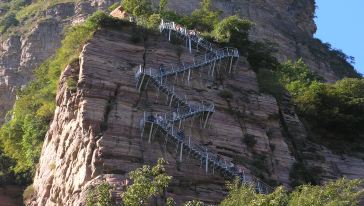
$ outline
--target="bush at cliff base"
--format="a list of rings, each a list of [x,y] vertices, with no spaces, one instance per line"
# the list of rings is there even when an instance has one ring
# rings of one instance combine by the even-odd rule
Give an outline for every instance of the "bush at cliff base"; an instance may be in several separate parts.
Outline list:
[[[96,12],[82,24],[71,28],[66,32],[61,48],[59,48],[54,56],[44,62],[40,67],[35,70],[35,79],[29,83],[27,87],[17,93],[18,98],[11,112],[9,112],[6,118],[7,120],[0,130],[0,139],[3,151],[6,155],[15,160],[15,164],[13,170],[17,173],[29,171],[33,171],[39,158],[42,144],[55,110],[56,104],[55,99],[59,77],[62,71],[71,60],[78,57],[83,45],[92,37],[93,33],[101,27],[117,26],[125,23],[119,20],[114,19],[101,12]]]
[[[360,189],[359,188],[362,182],[359,180],[352,180],[340,179],[334,182],[330,182],[323,186],[302,185],[302,186],[296,188],[293,192],[289,193],[282,187],[277,187],[273,193],[266,195],[256,193],[254,188],[248,185],[241,185],[238,181],[228,184],[228,188],[230,191],[227,197],[223,200],[219,206],[235,206],[239,205],[243,206],[340,206],[354,206],[359,205],[359,199],[364,195],[364,190]]]

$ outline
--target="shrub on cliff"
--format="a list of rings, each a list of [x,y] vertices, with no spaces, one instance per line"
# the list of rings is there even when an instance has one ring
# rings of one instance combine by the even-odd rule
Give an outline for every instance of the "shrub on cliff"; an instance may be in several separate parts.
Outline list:
[[[253,24],[252,22],[246,19],[242,19],[235,15],[234,16],[230,16],[224,19],[218,23],[216,25],[213,32],[215,37],[218,42],[226,44],[230,46],[233,46],[238,48],[241,52],[245,52],[249,42],[248,35],[249,37],[249,30],[252,28]]]
[[[294,96],[297,96],[301,94],[310,85],[314,82],[317,82],[319,79],[319,77],[311,72],[309,70],[308,66],[304,63],[302,59],[297,60],[296,62],[288,61],[285,63],[279,65],[276,71],[277,74],[279,78],[279,82]]]
[[[99,184],[94,187],[93,187],[88,191],[86,203],[87,206],[109,206],[113,204],[112,196],[111,192],[113,188],[108,182],[104,182],[100,184]]]
[[[191,27],[192,27],[200,31],[211,31],[213,30],[215,25],[219,22],[219,17],[221,13],[221,11],[213,10],[211,0],[202,0],[201,5],[201,7],[193,11],[191,17],[190,22],[191,20]]]
[[[267,195],[255,193],[255,188],[248,185],[242,185],[237,181],[228,184],[228,188],[230,191],[227,197],[221,202],[220,206],[235,206],[239,205],[250,206],[316,206],[330,205],[351,206],[359,205],[359,199],[364,195],[364,190],[359,189],[361,181],[357,180],[349,180],[341,179],[334,182],[330,182],[323,186],[302,185],[289,194],[283,187],[277,187],[274,192]]]
[[[159,159],[157,165],[152,167],[145,165],[141,168],[136,169],[136,170],[129,173],[129,178],[133,181],[131,185],[127,187],[126,191],[122,196],[123,202],[125,206],[142,206],[148,204],[152,198],[155,198],[163,194],[164,191],[172,180],[172,177],[167,175],[164,166],[165,162],[163,159]],[[168,201],[172,204],[171,200]]]
[[[19,23],[19,22],[16,18],[14,13],[9,13],[5,15],[0,21],[0,33],[2,33],[6,32],[9,28],[13,26],[17,26]]]
[[[347,78],[340,80],[335,83],[323,83],[319,77],[311,72],[301,59],[295,62],[289,61],[278,66],[273,73],[277,78],[279,83],[291,94],[299,112],[307,121],[312,130],[321,137],[316,139],[322,142],[331,148],[340,151],[352,152],[352,148],[361,147],[351,143],[354,141],[359,143],[364,141],[363,135],[364,129],[361,125],[364,125],[364,79],[360,78]],[[342,144],[346,142],[347,144]]]
[[[322,128],[335,133],[337,137],[341,136],[346,138],[346,140],[352,140],[352,138],[360,138],[360,136],[364,131],[363,124],[364,126],[364,79],[356,79],[346,78],[333,84],[314,82],[309,86],[302,90],[300,94],[296,96],[295,100],[299,110],[311,123],[315,129]]]
[[[153,12],[152,4],[150,0],[123,0],[122,2],[122,6],[123,6],[125,10],[134,16],[139,17],[143,17],[148,18]]]

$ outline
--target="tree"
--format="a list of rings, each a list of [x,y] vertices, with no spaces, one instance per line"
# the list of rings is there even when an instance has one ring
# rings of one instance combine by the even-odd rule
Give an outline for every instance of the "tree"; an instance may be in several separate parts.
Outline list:
[[[278,66],[277,73],[278,74],[280,83],[294,96],[296,96],[302,93],[309,85],[313,83],[313,81],[317,81],[319,80],[318,76],[314,75],[309,69],[307,65],[304,63],[302,59],[300,59],[295,62],[289,61]]]
[[[108,206],[112,205],[112,196],[111,191],[113,188],[108,182],[104,182],[102,183],[97,185],[93,188],[90,189],[87,195],[87,206]]]
[[[237,47],[240,51],[240,52],[244,53],[246,52],[249,41],[248,36],[249,38],[249,30],[252,28],[253,24],[252,22],[246,19],[242,19],[235,15],[234,16],[230,16],[224,19],[216,25],[213,32],[215,39],[219,42],[232,46]]]
[[[151,14],[153,15],[149,16],[147,23],[147,28],[150,29],[158,29],[158,27],[161,21],[161,17],[160,14]]]
[[[166,7],[168,3],[168,0],[160,0],[159,5],[159,14],[163,14],[165,11]]]
[[[123,6],[126,11],[135,16],[141,18],[145,19],[147,18],[153,13],[152,4],[150,0],[123,0],[122,3]]]
[[[314,82],[303,90],[300,94],[294,98],[300,113],[304,115],[312,124],[314,128],[326,129],[328,131],[335,133],[336,139],[340,137],[344,140],[352,140],[353,138],[359,140],[360,136],[364,130],[362,126],[364,123],[364,79],[357,79],[345,78],[347,79],[340,80],[333,84],[327,83],[322,83]]]
[[[332,206],[336,205],[345,206],[354,206],[359,204],[359,199],[364,195],[364,190],[359,188],[362,182],[358,180],[352,180],[340,179],[334,182],[330,182],[323,186],[304,185],[297,188],[291,193],[289,193],[282,187],[278,187],[271,193],[267,195],[263,194],[257,194],[253,186],[247,185],[241,185],[238,180],[228,184],[229,194],[220,204],[220,206],[234,206],[238,205],[251,206]]]
[[[6,32],[9,28],[13,26],[17,26],[19,23],[19,22],[16,18],[15,14],[13,12],[9,12],[11,13],[6,14],[2,19],[0,22],[0,33],[2,33]]]
[[[212,5],[211,0],[203,0],[201,4],[201,8],[197,9],[193,11],[191,16],[192,26],[193,27],[200,31],[212,31],[215,25],[218,23],[220,14],[221,14],[221,11],[216,11],[212,10]]]
[[[133,181],[132,185],[128,186],[126,192],[122,196],[123,202],[125,206],[141,206],[146,204],[150,201],[152,197],[156,197],[160,196],[171,181],[172,177],[167,175],[164,166],[165,162],[163,159],[159,159],[157,164],[151,168],[150,166],[146,165],[131,172],[129,174],[130,179]],[[170,197],[168,202],[171,202]]]
[[[241,185],[239,179],[237,179],[231,183],[228,183],[229,194],[220,204],[220,206],[234,206],[238,205],[251,206],[282,206],[287,205],[287,196],[286,192],[283,187],[279,187],[272,193],[267,195],[261,194],[257,194],[254,187],[250,185]]]
[[[196,200],[191,200],[193,201],[189,201],[184,204],[184,206],[204,206],[203,202]]]
[[[352,180],[340,179],[334,182],[330,182],[323,186],[304,185],[297,188],[290,194],[289,199],[288,205],[293,206],[352,206],[359,205],[359,199],[364,195],[364,190],[359,188],[362,182],[359,180]]]

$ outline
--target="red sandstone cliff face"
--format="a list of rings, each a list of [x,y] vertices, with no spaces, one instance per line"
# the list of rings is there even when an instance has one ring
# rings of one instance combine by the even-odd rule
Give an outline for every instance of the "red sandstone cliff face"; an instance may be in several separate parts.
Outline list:
[[[97,32],[92,40],[84,47],[78,64],[68,66],[63,73],[57,96],[57,107],[54,118],[46,137],[34,182],[35,193],[28,205],[84,205],[89,186],[105,180],[115,186],[114,198],[120,202],[120,196],[125,188],[123,184],[128,172],[145,164],[154,164],[158,158],[163,157],[168,161],[167,172],[175,178],[167,192],[180,203],[192,199],[200,199],[208,203],[217,203],[225,196],[226,190],[224,186],[225,180],[218,174],[213,171],[205,172],[201,162],[184,155],[182,163],[178,161],[179,157],[175,145],[165,145],[154,136],[149,144],[145,135],[141,139],[140,121],[144,111],[163,113],[170,111],[165,97],[151,86],[140,94],[135,87],[135,66],[145,64],[147,68],[158,68],[160,64],[174,65],[178,62],[191,63],[193,55],[188,53],[182,46],[168,43],[167,38],[156,34],[149,36],[147,41],[135,43],[131,41],[138,32],[133,27],[126,27],[120,30],[103,29]],[[174,84],[177,93],[193,102],[209,101],[214,102],[216,111],[208,128],[201,129],[197,119],[194,123],[187,119],[181,125],[194,142],[207,147],[209,151],[220,154],[224,159],[231,161],[248,172],[263,177],[266,181],[289,185],[290,181],[289,174],[298,151],[307,165],[321,168],[322,173],[316,175],[323,181],[344,176],[350,178],[363,178],[363,160],[346,155],[340,156],[319,145],[307,141],[307,132],[294,110],[294,106],[288,97],[278,105],[276,100],[268,95],[260,94],[254,72],[249,67],[245,60],[241,57],[235,74],[229,75],[220,70],[224,78],[215,81],[208,76],[207,68],[198,72],[193,72],[189,85],[182,74],[167,80],[170,84]],[[66,82],[69,77],[78,82],[77,91],[69,91]],[[224,99],[219,93],[228,89],[232,94],[232,98]],[[256,144],[249,146],[244,140],[248,136],[256,140]]]
[[[139,94],[135,87],[133,67],[143,63],[144,52],[146,67],[157,67],[162,63],[166,65],[173,64],[180,58],[184,62],[191,62],[192,55],[169,43],[164,36],[149,36],[148,42],[135,44],[130,41],[133,32],[131,28],[125,28],[121,31],[105,30],[97,32],[94,37],[84,48],[80,58],[80,64],[67,67],[63,74],[57,97],[57,107],[54,119],[47,134],[34,183],[35,195],[30,205],[79,205],[84,203],[88,187],[103,179],[116,186],[116,198],[123,191],[122,182],[130,171],[145,164],[153,164],[159,157],[163,157],[168,161],[167,172],[175,178],[168,192],[180,202],[197,198],[210,203],[218,203],[226,193],[224,185],[226,181],[219,175],[210,171],[206,174],[199,161],[184,156],[182,163],[178,163],[178,157],[175,147],[165,147],[159,141],[155,140],[148,144],[145,136],[142,142],[139,121],[145,110],[156,112],[168,112],[170,108],[166,104],[165,98],[150,86],[147,93]],[[183,127],[193,136],[193,141],[206,146],[208,150],[219,154],[227,160],[231,160],[242,167],[287,185],[289,181],[288,172],[294,160],[283,137],[279,120],[279,110],[274,97],[259,94],[254,72],[248,69],[246,64],[242,59],[238,65],[236,74],[224,80],[222,84],[211,86],[207,78],[199,78],[207,75],[207,71],[192,74],[191,85],[187,87],[182,76],[169,80],[175,83],[176,91],[181,94],[187,94],[187,98],[192,101],[208,100],[215,103],[216,111],[213,116],[210,128],[202,129],[196,123],[191,127],[190,121],[185,121]],[[72,93],[66,88],[65,79],[73,75],[78,81],[78,92]],[[223,88],[232,91],[234,97],[227,101],[217,95]],[[243,141],[245,135],[254,136],[257,142],[255,146],[249,148]],[[257,163],[257,155],[261,160]]]

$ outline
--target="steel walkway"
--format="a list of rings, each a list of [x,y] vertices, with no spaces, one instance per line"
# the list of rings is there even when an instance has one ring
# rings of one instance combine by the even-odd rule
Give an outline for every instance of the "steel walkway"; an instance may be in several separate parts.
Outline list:
[[[184,98],[177,95],[173,87],[167,85],[166,81],[166,77],[186,72],[188,72],[188,82],[191,70],[197,70],[207,65],[211,65],[213,75],[216,62],[220,60],[226,59],[230,60],[229,69],[230,73],[233,66],[233,60],[237,61],[239,54],[238,50],[234,48],[219,48],[196,34],[196,31],[190,31],[172,22],[166,22],[162,21],[160,28],[160,32],[167,32],[170,41],[173,35],[188,42],[188,47],[191,53],[192,43],[206,50],[206,54],[195,57],[192,64],[186,66],[184,65],[176,69],[172,68],[162,72],[155,69],[143,69],[141,65],[137,70],[135,77],[137,81],[137,88],[139,92],[146,89],[150,83],[157,87],[159,91],[164,93],[168,98],[168,103],[171,107],[173,104],[185,111],[172,115],[165,114],[161,119],[145,112],[141,121],[142,133],[142,138],[146,129],[149,129],[149,142],[158,131],[164,136],[166,142],[169,141],[177,145],[177,152],[179,152],[181,162],[183,153],[185,153],[190,157],[200,160],[207,173],[210,167],[214,171],[220,172],[225,177],[231,179],[238,177],[242,183],[251,184],[256,188],[256,191],[262,194],[267,194],[273,191],[271,187],[256,177],[238,169],[232,163],[222,159],[217,155],[207,150],[208,149],[192,142],[190,136],[187,140],[177,133],[174,124],[177,122],[190,117],[201,116],[205,119],[203,126],[205,128],[209,117],[213,114],[215,108],[213,104],[206,105],[204,104],[193,105]]]

